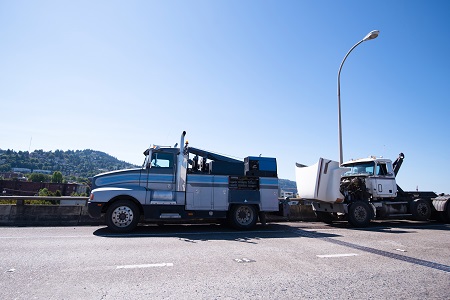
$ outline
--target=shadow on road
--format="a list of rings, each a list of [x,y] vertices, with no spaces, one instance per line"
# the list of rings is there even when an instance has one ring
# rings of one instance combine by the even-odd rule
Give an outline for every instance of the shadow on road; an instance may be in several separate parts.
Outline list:
[[[306,231],[294,226],[287,224],[277,223],[273,223],[265,226],[257,226],[254,230],[244,231],[237,231],[223,225],[213,224],[169,224],[161,226],[153,225],[140,225],[132,233],[118,233],[110,231],[107,227],[96,230],[93,235],[109,238],[135,238],[158,237],[177,237],[184,240],[192,242],[198,241],[219,240],[224,240],[255,243],[261,239],[286,238],[297,238],[302,237],[311,238],[338,237],[339,235],[327,233],[314,232],[314,235],[306,234],[306,232],[311,233],[311,231]]]
[[[224,225],[216,224],[167,224],[163,225],[149,224],[141,224],[132,233],[117,233],[110,230],[106,227],[96,230],[93,235],[109,238],[135,238],[158,237],[176,237],[188,241],[228,240],[230,241],[255,242],[259,239],[286,238],[324,238],[337,237],[342,236],[328,231],[335,229],[345,229],[351,231],[367,231],[384,233],[389,234],[402,234],[413,233],[419,230],[450,230],[450,224],[444,224],[436,222],[421,222],[406,220],[393,220],[388,221],[379,221],[371,222],[368,228],[353,228],[346,221],[329,224],[318,222],[301,222],[269,223],[265,226],[259,224],[254,230],[244,231],[238,231]],[[327,229],[327,233],[322,231]]]
[[[391,233],[396,233],[400,234],[405,233],[412,233],[411,229],[421,230],[425,229],[432,230],[439,230],[450,231],[450,224],[447,224],[436,221],[418,221],[406,220],[402,220],[375,220],[370,223],[368,227],[362,228],[357,228],[353,227],[346,221],[337,221],[330,224],[321,223],[322,225],[318,225],[319,223],[315,223],[314,222],[315,226],[308,226],[306,222],[303,226],[299,226],[299,228],[308,228],[333,229],[345,229],[359,231],[383,232],[393,234]]]

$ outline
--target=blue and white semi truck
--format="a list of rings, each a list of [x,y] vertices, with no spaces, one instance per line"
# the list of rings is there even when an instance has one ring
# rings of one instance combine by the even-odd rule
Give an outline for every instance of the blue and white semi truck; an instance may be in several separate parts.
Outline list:
[[[182,132],[180,147],[168,147],[152,146],[144,152],[145,160],[142,168],[115,171],[96,175],[92,181],[92,190],[88,203],[88,210],[91,217],[97,218],[103,215],[109,228],[118,232],[127,232],[133,230],[139,222],[151,222],[158,223],[176,220],[183,221],[214,219],[225,219],[236,229],[252,229],[258,221],[265,223],[265,213],[279,210],[277,168],[276,159],[267,157],[246,157],[243,161],[191,147],[184,140],[186,132]]]

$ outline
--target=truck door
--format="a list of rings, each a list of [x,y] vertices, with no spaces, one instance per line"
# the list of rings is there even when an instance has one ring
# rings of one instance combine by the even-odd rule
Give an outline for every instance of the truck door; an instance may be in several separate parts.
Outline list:
[[[396,197],[396,184],[395,177],[393,173],[392,168],[389,164],[382,162],[378,162],[376,168],[375,177],[375,186],[373,187],[377,196],[382,197]]]
[[[149,165],[146,169],[147,173],[147,191],[146,204],[174,204],[175,198],[175,159],[175,154],[170,152],[158,151],[153,151]]]

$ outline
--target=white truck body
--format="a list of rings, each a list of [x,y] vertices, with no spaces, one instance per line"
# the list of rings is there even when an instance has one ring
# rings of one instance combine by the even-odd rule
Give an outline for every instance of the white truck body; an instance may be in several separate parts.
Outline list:
[[[449,197],[439,197],[433,192],[404,192],[396,183],[396,175],[404,159],[403,152],[394,163],[388,159],[371,156],[371,157],[349,161],[339,166],[338,162],[322,158],[315,164],[308,167],[300,164],[296,164],[296,180],[299,197],[305,199],[310,200],[318,218],[328,223],[332,221],[338,214],[346,216],[351,224],[358,227],[366,227],[372,218],[394,218],[411,216],[416,220],[428,220],[432,214],[441,219],[450,220],[450,202]]]

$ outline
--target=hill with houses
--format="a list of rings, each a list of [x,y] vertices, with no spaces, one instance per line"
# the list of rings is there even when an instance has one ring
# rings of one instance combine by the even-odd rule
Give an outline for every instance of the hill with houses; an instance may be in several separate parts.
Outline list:
[[[93,176],[102,172],[138,167],[135,165],[125,162],[103,152],[88,149],[84,150],[75,150],[61,151],[63,150],[50,151],[36,150],[32,152],[24,151],[4,150],[0,149],[0,172],[9,172],[14,171],[24,173],[36,172],[51,174],[56,171],[60,171],[66,177],[72,176],[85,178]]]

